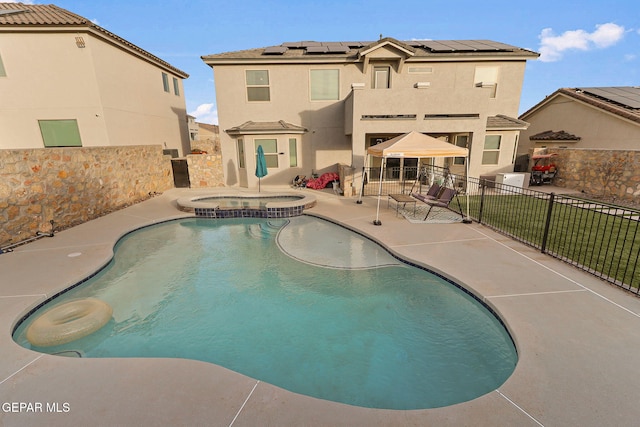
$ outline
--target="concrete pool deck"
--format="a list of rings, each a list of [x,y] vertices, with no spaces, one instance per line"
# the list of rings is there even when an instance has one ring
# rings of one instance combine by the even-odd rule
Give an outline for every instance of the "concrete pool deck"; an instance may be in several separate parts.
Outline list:
[[[207,190],[173,189],[149,200],[20,247],[0,258],[0,426],[140,425],[275,426],[395,426],[399,425],[506,426],[636,426],[640,417],[637,401],[640,379],[637,357],[640,352],[640,299],[561,262],[477,224],[412,224],[384,205],[380,211],[381,226],[374,226],[376,198],[366,196],[360,206],[354,200],[308,189],[295,190],[315,194],[319,203],[307,213],[331,219],[380,241],[388,250],[464,284],[502,316],[516,343],[520,357],[514,373],[499,389],[473,400],[448,407],[424,410],[400,411],[360,408],[299,395],[205,362],[177,359],[80,359],[40,354],[16,345],[10,335],[17,321],[39,302],[85,278],[109,261],[115,241],[130,230],[169,219],[194,216],[176,209],[177,198],[207,193]],[[273,190],[263,185],[263,192]]]

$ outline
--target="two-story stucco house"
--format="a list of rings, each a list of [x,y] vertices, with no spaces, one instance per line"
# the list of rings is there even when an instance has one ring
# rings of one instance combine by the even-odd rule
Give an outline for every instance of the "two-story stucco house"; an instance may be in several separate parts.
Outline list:
[[[519,133],[528,125],[517,118],[526,60],[538,58],[535,52],[497,42],[481,40],[451,41],[399,41],[389,37],[373,42],[297,42],[262,48],[202,56],[203,61],[214,69],[226,185],[253,186],[258,182],[254,175],[256,146],[263,145],[270,173],[262,182],[289,183],[295,175],[335,171],[337,163],[352,165],[357,172],[364,164],[366,149],[373,144],[410,131],[418,131],[470,149],[469,171],[472,177],[511,171]],[[464,174],[464,159],[450,159],[452,170]],[[397,163],[416,164],[418,159],[396,159]]]
[[[186,155],[189,151],[189,137],[187,128],[186,107],[182,82],[188,75],[163,60],[84,18],[54,5],[38,5],[18,3],[0,3],[0,149],[15,149],[72,146],[90,147],[95,146],[160,145]]]

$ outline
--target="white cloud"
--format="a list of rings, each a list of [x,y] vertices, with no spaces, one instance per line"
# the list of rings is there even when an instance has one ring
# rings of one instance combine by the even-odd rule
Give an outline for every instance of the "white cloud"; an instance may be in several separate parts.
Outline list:
[[[597,25],[595,30],[591,33],[581,29],[577,30],[566,31],[560,35],[555,35],[551,28],[547,28],[543,29],[539,36],[540,42],[540,46],[539,51],[542,55],[538,58],[544,62],[552,62],[560,60],[564,51],[572,49],[586,51],[595,48],[604,48],[612,46],[622,39],[625,31],[624,27],[613,23],[607,23],[605,24]]]
[[[34,0],[0,0],[0,3],[19,3],[30,4],[34,4],[33,1]]]
[[[214,103],[206,103],[199,105],[194,111],[187,113],[190,115],[195,117],[197,122],[203,123],[214,124],[218,124],[218,114],[217,109],[214,109]]]
[[[637,55],[635,54],[625,54],[624,57],[625,60],[628,61],[632,61],[636,59],[637,57]]]

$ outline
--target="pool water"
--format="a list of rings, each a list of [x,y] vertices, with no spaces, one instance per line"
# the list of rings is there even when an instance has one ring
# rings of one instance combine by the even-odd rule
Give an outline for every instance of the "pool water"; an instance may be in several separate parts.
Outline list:
[[[265,208],[267,203],[276,202],[289,202],[298,200],[302,197],[290,196],[280,196],[258,197],[239,197],[217,196],[215,197],[208,197],[199,199],[196,201],[211,202],[217,202],[222,209],[247,208]]]
[[[513,372],[518,358],[512,341],[501,322],[476,300],[436,275],[399,262],[378,245],[335,224],[306,216],[283,220],[249,219],[210,220],[188,219],[169,222],[130,233],[117,244],[113,261],[96,276],[51,302],[49,307],[74,298],[96,297],[113,306],[113,319],[97,333],[67,344],[48,348],[33,348],[24,337],[25,328],[43,309],[24,321],[16,330],[13,338],[25,347],[44,352],[87,357],[169,357],[194,359],[214,363],[251,377],[305,395],[365,407],[396,409],[435,408],[471,400],[498,388]]]

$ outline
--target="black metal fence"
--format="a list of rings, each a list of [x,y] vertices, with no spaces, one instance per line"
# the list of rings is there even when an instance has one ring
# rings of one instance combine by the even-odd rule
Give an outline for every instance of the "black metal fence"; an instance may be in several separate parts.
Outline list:
[[[457,189],[460,195],[468,193],[468,197],[458,197],[464,213],[468,199],[469,214],[472,219],[499,232],[538,249],[543,253],[548,254],[636,294],[640,294],[640,211],[633,209],[572,196],[543,192],[476,178],[465,180],[464,176],[450,174],[446,168],[429,167],[419,171],[409,168],[388,173],[383,181],[382,194],[409,194],[413,192],[426,192],[430,185],[435,182]],[[379,169],[366,171],[368,179],[363,187],[363,195],[377,195],[380,187]]]

